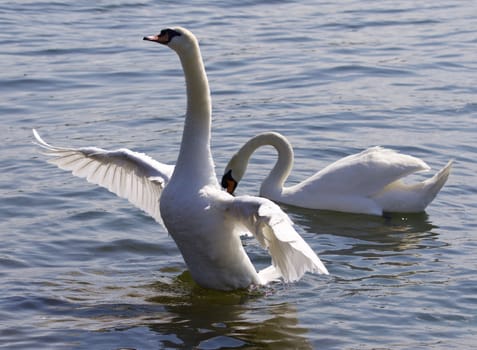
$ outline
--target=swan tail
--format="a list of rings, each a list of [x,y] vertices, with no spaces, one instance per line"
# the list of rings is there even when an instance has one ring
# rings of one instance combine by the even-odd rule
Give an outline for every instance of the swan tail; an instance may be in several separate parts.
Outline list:
[[[430,204],[442,188],[447,181],[451,171],[453,163],[453,160],[450,160],[446,165],[431,178],[423,182],[423,195],[422,200],[423,210]]]
[[[424,211],[426,208],[434,199],[446,182],[450,174],[454,160],[451,160],[439,171],[432,177],[422,182],[408,186],[399,180],[387,186],[381,193],[374,197],[375,201],[380,204],[384,212],[392,212],[415,213]]]

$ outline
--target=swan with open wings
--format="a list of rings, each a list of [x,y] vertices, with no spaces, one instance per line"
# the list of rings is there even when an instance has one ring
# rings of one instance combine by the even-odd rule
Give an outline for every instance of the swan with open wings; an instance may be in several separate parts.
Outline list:
[[[145,36],[144,40],[166,45],[178,54],[185,76],[187,96],[187,108],[181,146],[175,166],[162,164],[143,154],[124,149],[108,151],[93,147],[77,148],[63,148],[49,145],[34,131],[38,143],[53,157],[50,161],[54,164],[126,198],[158,221],[163,223],[180,250],[193,279],[203,287],[222,290],[231,290],[256,285],[263,285],[280,278],[287,282],[297,281],[307,272],[328,274],[327,269],[310,247],[296,231],[289,217],[273,202],[264,198],[248,196],[234,197],[222,189],[217,179],[210,148],[211,106],[209,87],[197,39],[188,29],[177,27],[163,30],[157,35]],[[245,232],[254,235],[263,247],[271,254],[272,265],[257,272],[241,243],[240,236]]]

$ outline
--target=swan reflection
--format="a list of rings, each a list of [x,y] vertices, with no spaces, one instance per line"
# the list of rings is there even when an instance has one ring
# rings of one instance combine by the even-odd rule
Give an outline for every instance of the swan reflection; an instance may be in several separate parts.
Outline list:
[[[294,222],[310,235],[315,237],[317,247],[321,247],[320,253],[330,268],[330,274],[334,283],[328,283],[330,296],[337,297],[340,293],[353,294],[363,294],[367,297],[374,297],[382,294],[384,290],[398,292],[401,287],[414,283],[422,283],[432,272],[429,267],[429,249],[440,249],[448,243],[439,240],[438,227],[433,225],[426,213],[406,215],[402,214],[391,214],[381,217],[322,211],[308,210],[288,206],[286,210]],[[313,248],[313,241],[309,239]]]
[[[399,213],[387,214],[382,217],[327,211],[312,210],[289,206],[284,207],[284,208],[296,224],[309,233],[328,234],[336,236],[355,238],[361,241],[366,241],[372,244],[379,243],[395,243],[395,245],[389,248],[395,249],[400,247],[406,250],[406,244],[426,236],[436,236],[432,231],[438,227],[433,225],[428,216],[425,212],[413,214],[405,214]]]
[[[157,319],[151,319],[150,328],[160,334],[162,346],[176,348],[216,349],[221,348],[241,348],[245,346],[255,346],[259,348],[288,349],[292,348],[313,349],[307,338],[308,329],[299,324],[297,311],[293,304],[284,302],[274,303],[272,286],[265,289],[226,292],[214,291],[201,288],[194,284],[188,272],[185,272],[172,283],[159,282],[150,286],[156,295],[148,299],[148,302],[162,304],[168,317],[159,314]],[[279,284],[277,288],[283,285]]]

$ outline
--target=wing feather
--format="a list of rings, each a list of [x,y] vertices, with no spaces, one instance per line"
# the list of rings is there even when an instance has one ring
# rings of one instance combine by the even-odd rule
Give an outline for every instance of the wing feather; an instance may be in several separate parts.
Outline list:
[[[38,145],[44,149],[46,154],[52,157],[49,162],[64,170],[71,171],[73,175],[84,178],[89,182],[105,188],[119,196],[127,199],[133,204],[147,213],[158,222],[162,224],[159,208],[159,199],[163,188],[168,182],[172,174],[174,166],[169,165],[158,162],[146,155],[126,149],[122,149],[110,151],[94,147],[70,148],[52,146],[44,141],[37,132],[33,130],[34,136]]]
[[[327,269],[311,248],[296,231],[290,218],[281,210],[279,206],[264,198],[248,196],[235,197],[232,205],[234,217],[240,221],[256,238],[264,248],[268,249],[272,259],[272,264],[278,274],[287,282],[297,281],[307,272],[324,274],[328,274]]]

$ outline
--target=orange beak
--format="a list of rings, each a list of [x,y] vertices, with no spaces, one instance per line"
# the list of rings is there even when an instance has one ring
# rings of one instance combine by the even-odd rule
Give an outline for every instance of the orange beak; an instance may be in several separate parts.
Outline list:
[[[167,32],[163,32],[165,33],[161,35],[162,34],[146,36],[142,39],[145,40],[155,42],[163,44],[167,44],[169,41],[169,35]]]
[[[233,171],[231,170],[228,171],[228,172],[223,175],[221,183],[222,187],[229,193],[233,195],[238,183],[237,182],[232,176],[231,172]]]
[[[233,179],[228,179],[227,181],[227,185],[226,189],[228,193],[233,194],[237,184]]]

